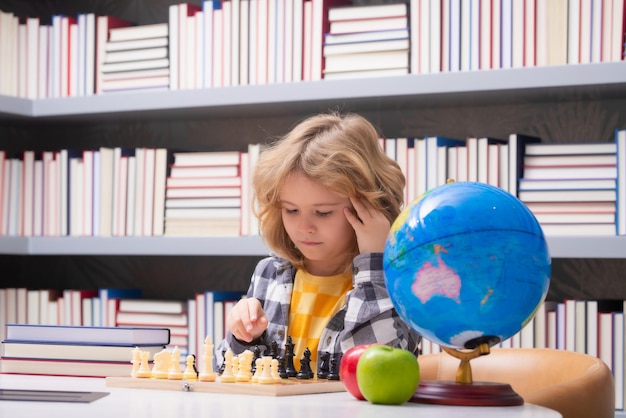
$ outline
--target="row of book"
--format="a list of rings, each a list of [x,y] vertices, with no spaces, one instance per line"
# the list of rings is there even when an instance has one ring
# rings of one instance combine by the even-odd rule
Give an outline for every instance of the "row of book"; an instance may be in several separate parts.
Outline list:
[[[261,144],[250,144],[245,151],[201,152],[176,152],[161,148],[124,149],[120,147],[74,152],[70,150],[36,152],[24,151],[20,156],[11,158],[0,150],[0,236],[243,236],[258,235],[258,222],[252,211],[251,174],[261,149]],[[506,139],[485,137],[451,138],[440,136],[389,138],[379,140],[384,152],[399,164],[406,176],[405,201],[410,202],[430,189],[446,183],[447,179],[488,183],[519,197],[537,217],[547,235],[626,235],[626,213],[620,209],[626,206],[626,131],[618,129],[611,143],[550,144],[532,136],[512,134]]]
[[[548,348],[578,352],[599,358],[605,362],[613,372],[615,383],[615,410],[624,410],[626,397],[625,326],[624,317],[626,302],[620,299],[611,300],[607,299],[598,300],[588,299],[567,299],[560,301],[547,301],[541,304],[534,317],[517,333],[505,341],[500,342],[496,347],[507,348]],[[441,346],[425,339],[422,346],[422,354],[441,352]]]
[[[198,292],[189,300],[157,300],[142,298],[142,292],[137,289],[107,289],[87,290],[67,289],[60,291],[48,289],[0,288],[0,341],[6,338],[5,324],[14,324],[72,326],[151,328],[168,328],[168,342],[162,344],[171,348],[178,347],[182,355],[199,353],[206,336],[213,341],[221,341],[225,335],[226,314],[246,292],[240,291],[208,291]]]
[[[323,79],[505,68],[615,61],[622,61],[624,52],[624,0],[585,1],[573,0],[474,0],[412,0],[405,4],[352,5],[347,0],[297,0],[282,2],[271,0],[204,0],[202,4],[182,3],[169,5],[167,22],[140,26],[114,16],[97,16],[93,13],[81,13],[76,16],[53,15],[49,25],[43,23],[45,17],[19,17],[10,12],[0,12],[0,94],[36,99],[86,95],[137,89],[182,89],[319,80]]]
[[[626,131],[616,129],[613,142],[601,143],[547,143],[536,137],[512,133],[507,139],[483,137],[471,137],[463,139],[435,136],[420,138],[389,138],[380,141],[387,154],[399,164],[406,176],[405,201],[410,202],[432,188],[444,184],[449,179],[457,181],[477,181],[498,187],[518,197],[535,215],[547,236],[580,235],[626,235],[626,137]]]
[[[133,353],[140,351],[147,352],[149,356],[149,365],[152,365],[154,355],[164,350],[171,341],[170,330],[166,328],[126,327],[101,327],[16,324],[6,324],[6,337],[0,344],[0,373],[10,373],[44,375],[86,376],[92,377],[131,376]]]

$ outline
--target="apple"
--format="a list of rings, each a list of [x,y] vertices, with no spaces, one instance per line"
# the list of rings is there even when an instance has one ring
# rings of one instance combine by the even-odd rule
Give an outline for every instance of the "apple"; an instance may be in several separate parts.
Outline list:
[[[358,386],[365,399],[375,404],[398,405],[408,401],[415,392],[419,384],[420,376],[420,371],[416,356],[408,350],[382,345],[372,345],[363,351],[358,361],[356,374]]]
[[[360,344],[352,347],[345,352],[341,358],[340,362],[339,371],[340,380],[341,380],[346,390],[356,398],[360,400],[366,400],[359,389],[356,376],[357,365],[363,352],[373,344]]]

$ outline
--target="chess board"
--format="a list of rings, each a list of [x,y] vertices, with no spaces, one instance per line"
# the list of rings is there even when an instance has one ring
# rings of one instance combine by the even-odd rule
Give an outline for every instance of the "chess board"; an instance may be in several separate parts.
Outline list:
[[[210,393],[255,395],[268,396],[284,396],[338,392],[346,391],[341,381],[332,381],[320,379],[301,380],[293,378],[285,379],[278,383],[268,384],[262,384],[247,382],[225,383],[219,382],[219,377],[216,382],[209,382],[147,378],[117,377],[106,377],[106,386],[111,387],[136,388],[147,389],[205,392]]]

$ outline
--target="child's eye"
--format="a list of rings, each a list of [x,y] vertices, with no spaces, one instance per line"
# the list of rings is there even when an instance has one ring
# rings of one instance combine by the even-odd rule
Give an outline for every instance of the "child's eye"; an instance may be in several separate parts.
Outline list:
[[[326,212],[322,212],[318,211],[317,214],[317,216],[321,217],[325,217],[329,216],[332,212],[330,211]]]
[[[298,210],[296,209],[289,209],[285,208],[283,209],[286,214],[294,214],[298,213]]]

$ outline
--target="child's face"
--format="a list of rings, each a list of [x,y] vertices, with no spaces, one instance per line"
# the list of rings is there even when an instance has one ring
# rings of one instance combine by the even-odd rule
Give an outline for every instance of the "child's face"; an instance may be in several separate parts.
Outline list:
[[[351,254],[354,236],[354,231],[344,215],[344,208],[352,208],[349,197],[341,196],[310,180],[300,173],[295,173],[285,181],[280,191],[283,223],[288,234],[292,241],[305,257],[307,270],[312,274],[323,276],[338,274],[343,272]]]

